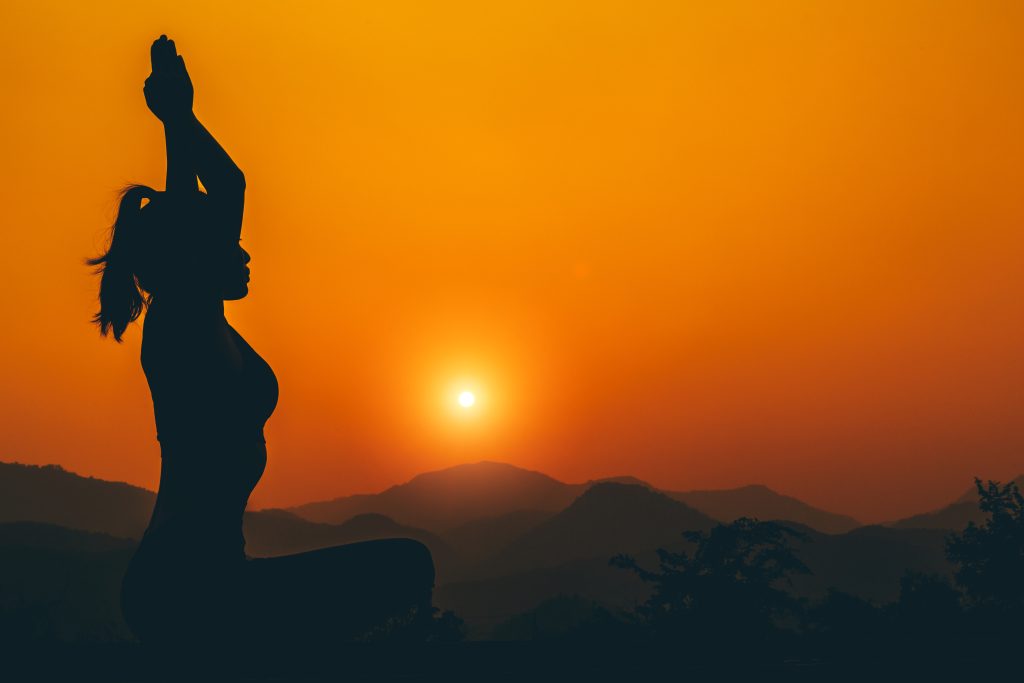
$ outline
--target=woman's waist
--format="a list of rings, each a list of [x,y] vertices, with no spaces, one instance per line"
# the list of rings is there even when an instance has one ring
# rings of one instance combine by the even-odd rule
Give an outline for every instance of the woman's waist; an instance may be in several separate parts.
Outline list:
[[[139,553],[157,555],[181,553],[197,559],[244,559],[244,539],[241,516],[218,514],[203,515],[195,513],[155,514],[140,542]]]
[[[220,443],[182,439],[160,442],[161,466],[161,487],[181,479],[197,487],[202,487],[204,481],[215,487],[222,487],[231,482],[242,482],[251,488],[258,482],[267,464],[267,450],[265,442],[252,440]]]
[[[215,429],[172,429],[158,426],[156,438],[163,448],[214,448],[218,450],[240,448],[265,447],[266,443],[263,427],[259,426],[239,427]]]

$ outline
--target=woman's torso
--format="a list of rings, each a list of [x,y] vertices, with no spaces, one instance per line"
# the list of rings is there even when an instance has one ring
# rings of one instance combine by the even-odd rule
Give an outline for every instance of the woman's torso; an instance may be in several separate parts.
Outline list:
[[[161,445],[161,479],[157,501],[145,540],[153,542],[162,536],[176,544],[201,544],[206,540],[212,549],[227,550],[225,543],[236,556],[242,556],[241,521],[247,501],[266,467],[266,447],[262,428],[277,404],[278,390],[277,379],[269,366],[217,311],[195,317],[154,301],[145,323],[141,361],[152,393],[158,438]]]

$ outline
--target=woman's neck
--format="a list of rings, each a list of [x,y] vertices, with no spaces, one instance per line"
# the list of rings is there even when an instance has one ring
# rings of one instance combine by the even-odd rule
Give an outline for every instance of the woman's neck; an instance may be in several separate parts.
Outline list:
[[[218,320],[224,318],[224,307],[222,298],[204,297],[189,294],[166,292],[159,294],[154,294],[149,309],[172,315],[184,315],[192,318],[211,319]]]

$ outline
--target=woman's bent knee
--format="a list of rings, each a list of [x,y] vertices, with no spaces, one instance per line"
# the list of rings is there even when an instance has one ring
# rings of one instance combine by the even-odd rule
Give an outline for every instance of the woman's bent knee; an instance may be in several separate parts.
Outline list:
[[[385,541],[390,564],[400,573],[402,582],[410,584],[412,589],[431,591],[434,585],[435,575],[435,567],[431,552],[427,546],[416,540],[408,538],[396,538]]]

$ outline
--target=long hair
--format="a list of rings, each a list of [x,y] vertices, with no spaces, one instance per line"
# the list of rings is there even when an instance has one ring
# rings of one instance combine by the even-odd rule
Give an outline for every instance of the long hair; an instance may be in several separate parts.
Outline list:
[[[159,194],[155,189],[141,185],[130,185],[121,192],[117,216],[111,230],[110,243],[105,253],[98,257],[86,260],[87,264],[96,268],[95,272],[101,276],[99,295],[100,309],[91,321],[99,326],[101,335],[107,336],[110,332],[119,343],[128,325],[139,317],[152,298],[142,286],[139,277],[139,270],[144,259],[147,239],[145,222],[142,217],[144,200],[153,201]]]

